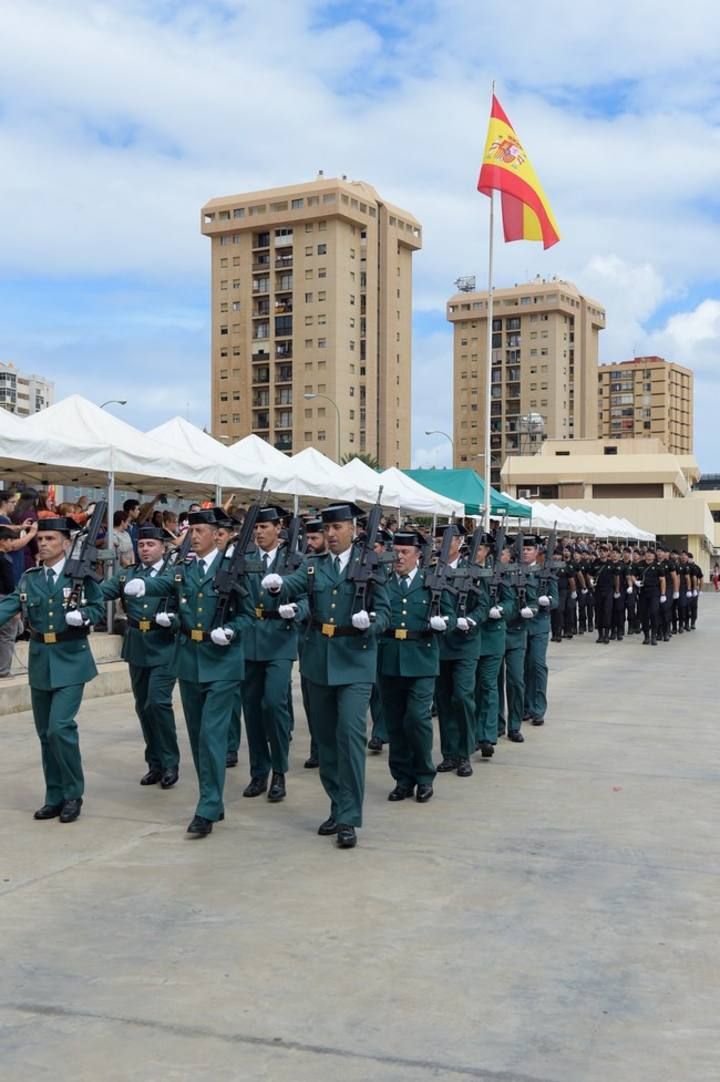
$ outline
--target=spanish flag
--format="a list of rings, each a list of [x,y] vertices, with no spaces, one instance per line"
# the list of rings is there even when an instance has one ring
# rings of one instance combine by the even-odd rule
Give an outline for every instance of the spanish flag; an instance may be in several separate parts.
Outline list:
[[[504,238],[506,242],[522,239],[542,241],[545,249],[557,243],[560,237],[556,222],[527,154],[497,98],[493,95],[487,139],[477,187],[480,192],[490,196],[493,189],[501,192]]]

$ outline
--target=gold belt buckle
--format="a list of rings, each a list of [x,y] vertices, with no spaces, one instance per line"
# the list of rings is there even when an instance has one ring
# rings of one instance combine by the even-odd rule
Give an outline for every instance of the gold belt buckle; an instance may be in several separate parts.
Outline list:
[[[255,612],[256,618],[261,619],[263,619],[264,609],[263,607],[259,606],[255,608]]]
[[[407,629],[396,629],[394,633],[396,640],[407,640]]]
[[[138,629],[143,632],[147,632],[147,631],[151,630],[152,625],[151,621],[143,619],[143,620],[138,621]]]
[[[204,634],[202,630],[192,629],[190,633],[191,640],[194,641],[199,642],[203,641],[203,636]]]
[[[46,644],[57,644],[57,636],[56,632],[50,632],[48,633],[43,633],[43,642]]]
[[[321,630],[322,634],[328,637],[333,637],[337,626],[329,623],[323,623]]]

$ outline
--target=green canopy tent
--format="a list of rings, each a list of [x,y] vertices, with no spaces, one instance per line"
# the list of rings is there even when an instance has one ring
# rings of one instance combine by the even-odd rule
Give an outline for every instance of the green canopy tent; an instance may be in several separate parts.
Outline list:
[[[427,488],[464,504],[468,515],[481,515],[485,502],[485,489],[483,479],[473,469],[413,469],[402,471],[414,480]],[[495,490],[491,490],[491,515],[498,517],[530,518],[532,514],[531,508]]]

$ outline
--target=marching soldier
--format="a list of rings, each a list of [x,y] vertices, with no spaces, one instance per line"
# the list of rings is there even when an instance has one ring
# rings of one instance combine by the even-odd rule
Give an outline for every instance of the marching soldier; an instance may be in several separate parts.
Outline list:
[[[558,603],[557,585],[553,577],[541,577],[542,573],[538,564],[539,538],[526,538],[523,557],[531,576],[537,582],[537,609],[528,624],[528,636],[525,660],[525,715],[535,727],[544,724],[547,705],[547,688],[548,670],[546,660],[550,627],[550,612]]]
[[[679,576],[675,562],[671,558],[668,548],[659,541],[656,545],[656,553],[659,573],[664,580],[667,588],[662,591],[659,603],[659,622],[657,638],[658,642],[670,642],[672,627],[672,604],[679,599]]]
[[[655,552],[650,549],[646,549],[643,562],[636,564],[633,570],[633,583],[638,592],[638,614],[644,635],[642,645],[657,645],[659,625],[659,610],[661,599],[666,599],[666,582]]]
[[[267,800],[274,803],[282,801],[286,795],[286,774],[288,770],[291,723],[288,700],[293,664],[298,656],[298,630],[307,613],[307,600],[299,594],[295,604],[279,605],[277,595],[269,593],[261,584],[260,576],[251,576],[248,587],[255,618],[249,631],[245,636],[245,675],[242,687],[242,693],[250,761],[250,781],[242,795],[249,798],[258,796],[268,791],[268,776],[272,772]],[[270,574],[281,575],[286,571],[287,548],[280,543],[282,519],[288,513],[278,506],[265,506],[258,513],[254,536],[264,576]]]
[[[195,814],[186,831],[190,838],[207,837],[212,831],[214,822],[224,820],[223,794],[226,766],[228,729],[244,670],[242,634],[251,627],[255,615],[247,596],[240,597],[223,627],[214,627],[218,597],[214,580],[223,558],[217,546],[217,523],[213,510],[200,510],[188,515],[195,561],[153,579],[132,578],[124,587],[127,597],[165,597],[175,595],[180,626],[179,630],[176,669],[192,753],[199,784],[199,799]]]
[[[394,571],[389,577],[387,586],[390,604],[390,625],[380,637],[378,660],[380,691],[389,734],[389,767],[396,784],[387,799],[393,803],[415,796],[417,802],[424,803],[432,798],[435,773],[432,755],[433,730],[431,712],[435,681],[439,671],[438,633],[444,633],[453,614],[453,601],[448,593],[442,594],[440,615],[431,613],[432,592],[425,585],[425,573],[419,566],[419,558],[424,539],[414,530],[396,532],[393,545],[397,560]]]
[[[498,675],[499,710],[498,729],[499,735],[505,734],[505,717],[507,720],[507,739],[513,743],[523,743],[524,739],[521,729],[525,714],[525,659],[527,651],[529,623],[539,611],[537,584],[524,569],[525,562],[523,554],[525,548],[536,550],[537,541],[533,536],[523,537],[523,550],[516,551],[516,560],[521,562],[520,569],[517,563],[513,565],[509,574],[517,580],[512,586],[516,599],[516,613],[506,621],[505,647],[504,657]],[[505,565],[510,562],[510,549],[506,547],[500,558]],[[502,709],[506,702],[505,716]]]
[[[694,561],[693,554],[689,552],[687,554],[689,562],[692,585],[693,596],[688,606],[689,624],[688,630],[695,630],[698,616],[698,605],[699,597],[702,591],[703,577],[703,573],[701,567]]]
[[[162,789],[170,789],[176,784],[179,774],[179,754],[172,700],[176,677],[174,669],[176,641],[172,627],[173,619],[166,611],[160,599],[125,597],[124,602],[128,620],[122,646],[122,658],[128,663],[135,708],[145,742],[145,759],[148,769],[139,782],[143,787],[160,783]],[[125,584],[135,578],[153,578],[163,571],[166,543],[170,536],[164,529],[154,526],[141,526],[138,531],[137,546],[139,561],[134,567],[122,569],[100,586],[106,600],[117,600],[123,597]]]
[[[379,686],[379,680],[376,680],[371,693],[370,704],[370,712],[372,724],[371,735],[367,745],[369,750],[376,754],[381,752],[384,745],[388,743],[388,730],[385,718],[384,708]],[[392,544],[393,536],[387,529],[378,529],[375,550],[379,554],[387,551],[388,546]],[[381,655],[379,650],[378,659]]]
[[[103,600],[100,588],[92,577],[85,576],[77,597],[78,607],[72,608],[76,584],[65,572],[71,535],[77,528],[70,518],[45,518],[38,523],[37,540],[40,565],[24,572],[15,591],[0,601],[0,625],[21,613],[30,638],[29,655],[29,679],[34,720],[41,746],[46,791],[44,804],[33,815],[39,821],[58,817],[63,824],[78,819],[83,801],[84,781],[76,719],[81,703],[85,684],[98,674],[87,639],[91,626],[103,617]]]
[[[479,610],[485,617],[480,623],[480,651],[476,671],[475,698],[476,720],[476,745],[484,759],[492,758],[498,737],[498,719],[500,708],[498,685],[500,671],[505,654],[506,638],[506,622],[514,619],[518,611],[515,592],[500,576],[500,568],[497,564],[502,565],[502,553],[495,553],[494,581],[485,579],[480,580],[480,593],[481,605]],[[490,534],[484,536],[478,555],[477,563],[483,566],[494,549],[495,541]]]
[[[239,749],[241,741],[242,698],[240,685],[238,686],[228,732],[228,741],[226,757],[226,768],[232,768],[237,766]],[[225,508],[221,506],[217,506],[212,509],[217,523],[217,547],[223,555],[229,546],[236,538],[238,527],[238,522],[234,520]]]
[[[285,604],[307,598],[311,617],[302,652],[301,671],[306,678],[314,734],[317,741],[321,782],[330,800],[330,816],[317,828],[320,836],[336,835],[339,848],[354,848],[357,843],[356,828],[361,827],[366,755],[366,716],[377,669],[377,640],[387,626],[389,614],[387,588],[380,582],[373,583],[365,608],[356,609],[356,586],[351,575],[351,562],[360,561],[360,548],[353,545],[357,508],[351,504],[339,504],[326,507],[321,514],[327,536],[328,554],[308,557],[301,569],[283,578],[273,571],[262,579],[262,589],[278,593]]]
[[[302,699],[310,735],[310,753],[304,764],[304,768],[313,769],[319,766],[317,743],[314,736],[309,701],[306,678],[302,673],[302,652],[308,625],[308,617],[302,622],[302,627],[298,640],[298,652],[301,674],[300,678]],[[321,555],[327,552],[326,539],[322,518],[314,517],[305,521],[304,526],[307,555]]]
[[[590,564],[589,572],[593,582],[595,602],[595,621],[598,634],[596,644],[609,644],[612,621],[612,612],[615,595],[619,594],[619,578],[615,563],[611,560],[609,546],[604,543],[599,546],[597,558]]]

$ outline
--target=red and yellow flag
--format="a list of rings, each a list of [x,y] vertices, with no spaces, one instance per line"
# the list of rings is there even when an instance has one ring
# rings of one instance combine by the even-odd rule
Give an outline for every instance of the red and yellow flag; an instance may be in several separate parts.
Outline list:
[[[485,149],[477,187],[480,192],[490,196],[493,189],[501,192],[504,238],[506,242],[522,239],[542,241],[546,250],[561,239],[557,224],[527,154],[497,99],[493,94],[491,112]]]

